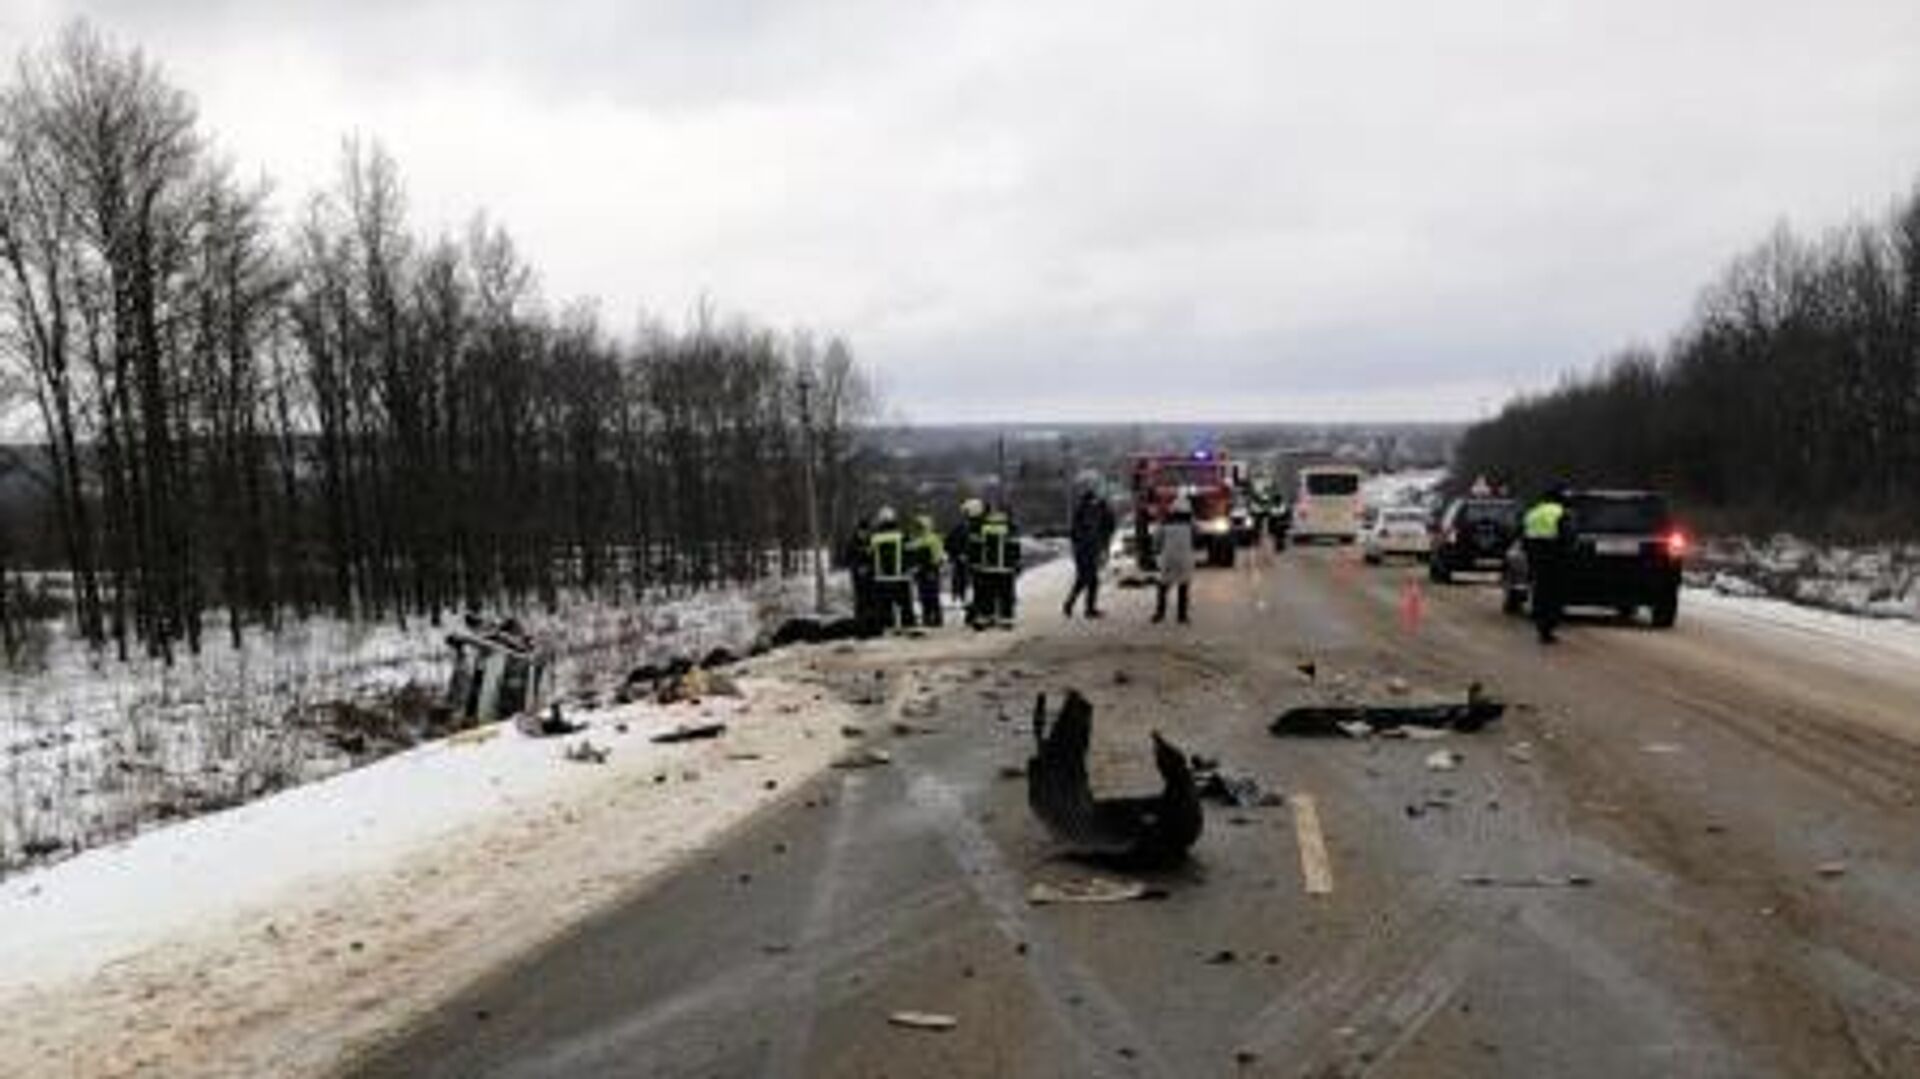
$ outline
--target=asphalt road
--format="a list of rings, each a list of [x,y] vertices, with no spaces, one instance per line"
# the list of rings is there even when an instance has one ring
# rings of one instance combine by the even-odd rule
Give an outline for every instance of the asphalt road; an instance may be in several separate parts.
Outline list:
[[[1106,621],[1064,623],[1046,596],[1030,597],[1020,634],[976,640],[959,631],[903,645],[813,651],[781,661],[872,703],[872,732],[903,715],[928,732],[887,738],[892,765],[829,774],[673,876],[482,984],[347,1070],[362,1076],[1744,1076],[1920,1076],[1920,673],[1838,642],[1809,640],[1684,607],[1669,633],[1597,620],[1571,625],[1561,646],[1543,651],[1487,585],[1426,586],[1410,605],[1411,568],[1364,569],[1349,549],[1261,553],[1235,570],[1200,574],[1192,627],[1147,625],[1148,592],[1110,593]],[[1335,883],[1330,895],[1306,895],[1292,809],[1212,807],[1191,866],[1161,879],[1167,899],[1102,906],[1029,906],[1028,885],[1092,872],[1057,855],[1025,810],[1024,784],[1001,770],[1025,761],[1032,694],[1071,686],[1095,701],[1095,786],[1151,789],[1148,729],[1317,806]],[[1282,740],[1265,727],[1284,706],[1332,697],[1455,697],[1475,679],[1515,706],[1489,731],[1437,741]],[[899,1009],[953,1015],[955,1029],[931,1032],[888,1024]],[[1431,771],[1425,758],[1446,747],[1462,755],[1456,771]],[[1309,658],[1319,666],[1311,685],[1295,668]]]

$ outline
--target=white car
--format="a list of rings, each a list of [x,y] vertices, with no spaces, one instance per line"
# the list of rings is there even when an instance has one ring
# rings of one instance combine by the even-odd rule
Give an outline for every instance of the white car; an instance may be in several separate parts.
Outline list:
[[[1432,553],[1432,537],[1426,512],[1417,508],[1385,508],[1380,511],[1376,519],[1363,535],[1363,557],[1368,564],[1379,564],[1389,557],[1402,556],[1426,560]]]

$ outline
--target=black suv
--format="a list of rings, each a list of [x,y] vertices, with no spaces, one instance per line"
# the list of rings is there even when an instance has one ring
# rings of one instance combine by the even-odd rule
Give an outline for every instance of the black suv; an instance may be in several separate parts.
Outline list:
[[[1663,496],[1645,491],[1580,490],[1569,493],[1566,501],[1572,537],[1566,557],[1562,599],[1563,607],[1605,607],[1631,618],[1641,606],[1650,608],[1653,625],[1664,628],[1675,624],[1686,538],[1675,525]],[[1529,599],[1531,579],[1523,544],[1515,542],[1509,550],[1503,572],[1506,612],[1521,613]]]
[[[1519,533],[1519,505],[1509,498],[1469,497],[1452,500],[1436,524],[1429,566],[1430,579],[1446,584],[1455,572],[1479,570],[1499,570],[1504,564],[1506,553]]]

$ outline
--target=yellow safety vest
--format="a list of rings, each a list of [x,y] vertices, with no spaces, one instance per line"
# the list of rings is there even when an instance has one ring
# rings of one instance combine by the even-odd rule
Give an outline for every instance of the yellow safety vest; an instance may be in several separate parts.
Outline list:
[[[1561,525],[1566,513],[1565,507],[1556,501],[1543,501],[1530,508],[1525,515],[1523,521],[1523,537],[1530,540],[1553,540],[1559,538]]]
[[[875,580],[883,581],[902,580],[906,577],[904,569],[903,555],[904,537],[900,531],[889,529],[874,533],[869,541]]]
[[[994,573],[1010,571],[1008,552],[1010,538],[1010,528],[1007,521],[990,517],[980,529],[977,555],[974,560],[974,570]]]

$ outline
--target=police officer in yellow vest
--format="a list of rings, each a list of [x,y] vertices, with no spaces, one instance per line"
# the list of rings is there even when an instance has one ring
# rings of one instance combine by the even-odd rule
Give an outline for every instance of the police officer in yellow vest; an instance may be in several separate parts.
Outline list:
[[[1565,502],[1566,496],[1564,487],[1555,487],[1543,494],[1524,514],[1522,526],[1523,543],[1530,575],[1531,612],[1540,643],[1551,644],[1557,640],[1555,633],[1561,618],[1566,553],[1571,534],[1571,523]]]
[[[978,530],[974,534],[969,559],[973,585],[974,601],[969,613],[969,624],[976,630],[989,627],[1012,628],[1015,608],[1015,583],[1020,566],[1020,551],[1018,538],[1008,514],[997,507],[988,511]]]
[[[906,538],[891,507],[882,507],[875,515],[869,542],[873,602],[879,625],[882,629],[915,626],[911,580],[906,558]]]

